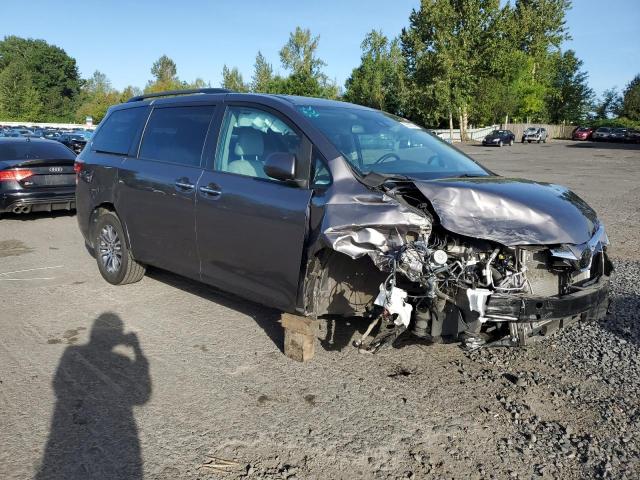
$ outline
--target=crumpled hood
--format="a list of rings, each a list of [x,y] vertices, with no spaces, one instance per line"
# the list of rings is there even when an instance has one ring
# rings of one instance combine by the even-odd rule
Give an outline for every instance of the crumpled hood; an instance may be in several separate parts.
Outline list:
[[[573,192],[563,186],[520,179],[497,177],[481,177],[424,181],[414,180],[415,185],[431,203],[444,228],[457,234],[495,241],[507,246],[527,245],[582,244],[592,238],[598,222],[595,211]]]

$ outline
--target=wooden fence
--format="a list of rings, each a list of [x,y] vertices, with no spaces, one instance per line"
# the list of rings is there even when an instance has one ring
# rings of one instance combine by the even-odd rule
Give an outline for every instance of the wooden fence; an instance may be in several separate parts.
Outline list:
[[[541,127],[546,129],[548,133],[548,138],[567,139],[571,138],[572,133],[576,126],[574,125],[562,125],[540,124],[532,123],[528,124],[522,123],[517,124],[508,124],[502,127],[502,128],[510,130],[514,133],[517,141],[521,139],[524,130],[530,127]]]

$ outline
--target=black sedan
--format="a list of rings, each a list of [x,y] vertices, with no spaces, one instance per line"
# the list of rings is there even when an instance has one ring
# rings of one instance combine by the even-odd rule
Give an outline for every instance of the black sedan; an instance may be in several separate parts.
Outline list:
[[[0,213],[27,213],[34,211],[68,210],[75,209],[75,179],[74,168],[75,154],[69,149],[56,141],[37,138],[0,138]]]
[[[515,135],[509,130],[494,130],[483,139],[482,144],[486,146],[492,145],[501,147],[506,144],[512,146],[515,140]]]
[[[88,138],[84,134],[78,133],[65,133],[60,136],[57,140],[78,154],[83,150],[87,142]]]

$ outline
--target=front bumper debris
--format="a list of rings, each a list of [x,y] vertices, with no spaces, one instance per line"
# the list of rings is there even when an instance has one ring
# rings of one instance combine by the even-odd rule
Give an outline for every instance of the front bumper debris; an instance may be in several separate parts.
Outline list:
[[[602,275],[598,282],[591,286],[563,296],[542,297],[538,296],[519,296],[494,294],[489,298],[485,307],[485,318],[489,321],[501,322],[505,321],[512,322],[534,322],[544,320],[553,320],[576,316],[585,313],[598,318],[598,313],[606,312],[608,305],[609,277]]]

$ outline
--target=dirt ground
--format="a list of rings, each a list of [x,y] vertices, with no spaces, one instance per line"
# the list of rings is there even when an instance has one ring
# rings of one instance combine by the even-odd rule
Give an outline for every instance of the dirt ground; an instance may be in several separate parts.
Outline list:
[[[456,345],[426,345],[408,339],[374,356],[359,354],[350,341],[366,327],[356,320],[329,324],[312,363],[298,364],[282,355],[283,335],[275,312],[159,270],[153,270],[138,284],[115,288],[102,280],[77,228],[75,216],[69,214],[8,216],[0,220],[0,479],[184,479],[247,478],[317,479],[390,478],[640,478],[640,247],[640,147],[633,146],[553,141],[500,148],[465,145],[461,148],[499,174],[567,184],[596,209],[606,225],[617,270],[613,286],[613,312],[603,322],[576,325],[527,349],[495,349],[466,354]]]

